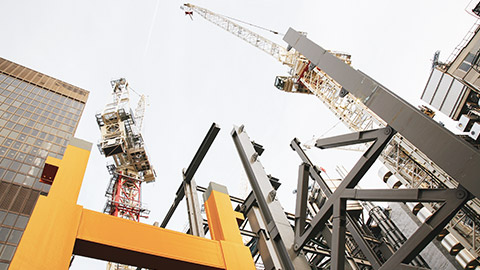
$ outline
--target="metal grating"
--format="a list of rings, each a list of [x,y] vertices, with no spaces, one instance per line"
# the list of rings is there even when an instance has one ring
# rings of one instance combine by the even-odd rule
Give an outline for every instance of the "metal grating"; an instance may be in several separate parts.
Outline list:
[[[6,192],[6,193],[2,198],[0,202],[0,209],[4,209],[9,210],[9,208],[17,193],[20,187],[20,186],[10,184],[9,186],[10,186]]]
[[[29,189],[22,187],[19,192],[18,192],[10,209],[10,211],[19,212],[24,204],[29,192]]]
[[[39,196],[40,192],[35,190],[32,190],[27,199],[24,207],[21,213],[29,215],[31,214]]]

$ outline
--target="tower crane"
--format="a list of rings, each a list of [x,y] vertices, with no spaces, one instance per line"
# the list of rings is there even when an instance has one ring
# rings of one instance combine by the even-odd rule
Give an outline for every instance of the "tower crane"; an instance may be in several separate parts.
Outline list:
[[[337,82],[299,53],[289,47],[285,48],[250,30],[238,24],[228,17],[213,12],[207,9],[186,3],[181,7],[190,18],[197,14],[212,23],[270,55],[281,63],[291,68],[288,76],[276,76],[274,86],[281,91],[315,95],[351,130],[355,132],[384,127],[388,124],[366,106],[362,101],[352,95]],[[392,139],[379,158],[389,171],[381,175],[385,183],[396,182],[391,185],[397,188],[401,185],[408,188],[426,188],[430,189],[443,188],[455,188],[460,184],[399,133],[397,133]],[[474,198],[463,207],[446,227],[443,234],[438,237],[440,241],[447,235],[463,246],[471,255],[473,259],[480,257],[480,233],[477,229],[480,224],[480,202],[479,198]],[[429,217],[440,206],[434,203],[424,204],[413,206],[418,211],[419,207],[424,207],[421,220]],[[346,63],[351,65],[351,59],[349,54],[330,52]]]
[[[105,196],[108,198],[104,208],[104,213],[123,218],[139,222],[141,218],[148,218],[149,210],[145,208],[141,201],[141,188],[143,183],[151,183],[155,181],[155,172],[151,164],[145,148],[144,141],[140,131],[141,131],[145,108],[145,96],[141,94],[139,102],[134,114],[130,106],[130,89],[127,81],[123,78],[111,81],[113,102],[107,104],[101,113],[96,114],[96,120],[101,132],[101,139],[98,145],[100,152],[106,157],[111,157],[113,160],[113,164],[106,165],[111,177]],[[128,269],[136,269],[131,267],[114,263],[109,263],[107,269],[111,270]],[[130,234],[133,232],[125,232],[125,234]]]

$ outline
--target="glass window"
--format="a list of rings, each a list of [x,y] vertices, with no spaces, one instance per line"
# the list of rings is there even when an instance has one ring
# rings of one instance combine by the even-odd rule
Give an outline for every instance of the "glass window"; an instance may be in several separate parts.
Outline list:
[[[33,165],[34,160],[34,156],[30,155],[26,155],[25,163],[31,164]]]
[[[5,169],[1,168],[0,169],[0,177],[1,179],[5,171]],[[0,218],[0,224],[1,222],[1,216]]]
[[[27,174],[29,171],[31,167],[32,166],[30,166],[27,164],[23,164],[20,169],[19,171],[25,174]]]
[[[22,174],[18,173],[17,174],[14,179],[13,182],[15,183],[22,184],[25,180],[25,178],[26,176]]]
[[[11,182],[13,179],[15,175],[15,173],[11,171],[7,170],[4,176],[3,175],[3,180],[7,182]]]
[[[35,157],[33,162],[34,164],[34,165],[43,167],[44,163],[44,159],[43,159],[40,157]]]
[[[5,129],[0,129],[0,135],[7,137],[9,135],[10,131],[11,130]]]
[[[7,242],[15,244],[18,244],[20,239],[22,235],[22,231],[16,230],[12,230],[12,231],[7,241]]]
[[[21,152],[19,152],[16,157],[16,160],[22,162],[23,162],[26,156],[26,154]]]
[[[44,132],[40,132],[39,137],[39,138],[44,139],[45,139],[47,134]]]
[[[14,139],[16,139],[18,137],[19,133],[14,131],[12,131],[9,135],[8,137]]]
[[[6,260],[10,261],[12,258],[16,248],[14,246],[6,245],[5,246],[5,247],[0,255],[0,259]]]
[[[28,153],[31,151],[32,146],[27,144],[24,144],[21,149],[21,151]]]
[[[7,214],[7,212],[5,211],[0,210],[0,224],[2,224],[4,218]]]
[[[26,97],[20,95],[20,96],[17,97],[17,101],[23,102],[24,101]],[[21,106],[19,106],[22,108],[25,108]],[[21,105],[25,105],[26,108],[26,105],[24,104]]]
[[[21,80],[20,82],[18,79],[13,79],[12,83],[10,84],[16,86],[20,84]]]
[[[7,148],[2,146],[0,146],[0,154],[1,156],[5,156],[6,152],[7,152]]]
[[[19,216],[15,224],[15,227],[25,229],[29,219],[29,217],[25,216]]]
[[[42,185],[43,184],[38,181],[36,181],[33,186],[34,190],[35,189],[41,190]]]
[[[13,226],[15,223],[18,216],[17,214],[12,213],[8,213],[3,223],[4,225],[9,226]]]
[[[15,99],[17,99],[15,98],[19,95],[15,92],[11,92],[9,96],[10,98]]]
[[[39,153],[39,148],[35,147],[32,147],[31,152],[30,150],[30,154],[31,154],[35,155]]]
[[[27,86],[27,83],[23,82],[21,82],[18,87],[18,88],[23,89]]]
[[[12,159],[14,159],[17,153],[17,151],[12,149],[10,149],[7,153],[7,155],[6,156]],[[0,155],[1,153],[1,149],[0,150]],[[2,148],[4,147],[0,147]]]
[[[9,167],[12,161],[10,160],[11,159],[3,158],[4,159],[0,161],[0,167],[7,168]]]
[[[31,187],[35,181],[35,178],[31,176],[29,176],[27,175],[23,183],[24,186]]]
[[[4,143],[4,145],[8,147],[12,145],[13,141],[14,140],[10,139],[7,138]]]
[[[13,115],[10,120],[11,121],[16,123],[20,118],[19,116],[15,115]]]
[[[23,109],[19,109],[14,113],[20,116],[24,113],[24,110]]]
[[[11,118],[10,117],[12,116],[12,114],[8,112],[4,112],[2,116],[2,118],[7,120]]]
[[[18,171],[19,167],[20,169],[21,163],[17,161],[12,161],[11,165],[10,166],[10,170],[14,171]]]
[[[19,150],[22,145],[20,142],[15,141],[13,145],[12,144],[12,148]]]
[[[31,134],[33,136],[37,136],[39,132],[39,131],[35,129],[32,129]]]
[[[19,134],[17,138],[17,140],[24,142],[26,140],[27,136],[28,135],[23,134]],[[23,131],[24,133],[25,131],[25,127]]]
[[[23,116],[25,118],[30,118],[32,114],[31,112],[27,111],[26,111]]]
[[[11,129],[14,125],[14,123],[10,121],[7,121],[6,125],[5,123],[5,127],[10,128]]]
[[[21,131],[22,130],[24,126],[19,124],[16,124],[14,128],[14,130],[19,131]]]
[[[0,227],[0,241],[3,242],[7,241],[9,235],[11,231],[11,229],[9,228],[4,227]]]

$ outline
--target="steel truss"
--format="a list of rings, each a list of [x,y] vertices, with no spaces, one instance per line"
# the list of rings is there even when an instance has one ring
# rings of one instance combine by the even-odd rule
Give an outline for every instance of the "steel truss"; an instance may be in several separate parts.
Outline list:
[[[301,148],[298,140],[293,140],[291,146],[299,155],[303,162],[300,169],[297,193],[296,223],[295,230],[296,238],[294,247],[298,251],[309,241],[322,233],[328,220],[332,218],[333,228],[331,244],[332,250],[332,269],[345,269],[345,233],[347,228],[374,269],[413,269],[413,266],[406,265],[429,243],[440,233],[445,226],[472,196],[462,187],[451,189],[426,189],[376,190],[360,190],[354,188],[379,155],[393,135],[394,131],[389,126],[377,130],[361,132],[318,140],[316,146],[322,149],[374,141],[372,145],[343,180],[341,184],[333,193],[320,175],[319,171],[311,162]],[[383,263],[361,234],[360,228],[356,228],[353,221],[346,211],[346,200],[379,201],[393,201],[442,202],[441,207],[396,251],[391,254],[383,253],[387,261]],[[305,226],[308,178],[312,177],[321,188],[327,198],[321,209],[307,226]]]

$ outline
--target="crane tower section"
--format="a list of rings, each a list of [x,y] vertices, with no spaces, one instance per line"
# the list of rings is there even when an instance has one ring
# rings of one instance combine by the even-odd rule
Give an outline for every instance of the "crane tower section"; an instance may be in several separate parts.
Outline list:
[[[100,152],[106,157],[110,157],[114,160],[112,164],[107,165],[108,170],[111,175],[111,179],[106,192],[107,202],[104,209],[105,213],[139,222],[141,217],[147,219],[149,211],[142,206],[141,197],[141,186],[144,182],[149,183],[155,181],[155,172],[151,165],[144,145],[144,141],[140,131],[142,122],[145,103],[145,97],[142,95],[139,102],[139,106],[135,111],[135,115],[130,107],[130,102],[129,87],[127,81],[123,78],[111,81],[113,102],[107,104],[102,112],[95,116],[101,132],[101,139],[98,145]]]

